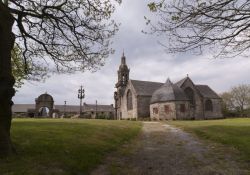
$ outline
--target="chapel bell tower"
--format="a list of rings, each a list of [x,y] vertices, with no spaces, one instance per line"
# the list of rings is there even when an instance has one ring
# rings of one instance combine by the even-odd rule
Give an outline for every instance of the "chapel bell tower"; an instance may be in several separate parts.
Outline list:
[[[129,79],[129,70],[127,65],[126,64],[126,58],[123,51],[123,54],[121,58],[121,63],[118,70],[118,81],[115,86],[117,89],[117,91],[115,93],[114,91],[115,108],[115,115],[116,119],[120,119],[122,118],[121,105],[121,100],[123,95]]]
[[[116,87],[117,89],[126,87],[127,83],[129,79],[129,70],[127,65],[126,64],[126,58],[124,54],[124,51],[123,54],[121,58],[121,65],[119,66],[118,75],[118,82],[116,83]]]

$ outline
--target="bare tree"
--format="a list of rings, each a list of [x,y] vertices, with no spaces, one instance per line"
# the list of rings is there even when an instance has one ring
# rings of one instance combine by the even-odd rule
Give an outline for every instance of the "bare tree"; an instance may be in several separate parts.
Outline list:
[[[238,85],[240,86],[233,87],[231,91],[232,98],[234,106],[239,109],[240,112],[244,112],[242,111],[247,108],[248,106],[249,108],[250,102],[250,86],[248,85]]]
[[[164,0],[160,0],[147,4],[152,12],[156,13],[157,17],[157,22],[147,19],[147,24],[151,25],[151,30],[147,33],[152,33],[167,37],[169,40],[166,42],[160,42],[165,46],[169,52],[180,52],[193,51],[200,54],[204,51],[209,51],[214,57],[233,57],[239,55],[239,54],[244,55],[249,51],[250,45],[250,1],[246,0],[172,0],[168,1]]]
[[[233,97],[231,93],[232,92],[225,92],[220,95],[222,99],[223,103],[223,108],[224,108],[229,111],[235,110],[236,107],[235,106],[233,101]]]
[[[223,93],[221,96],[223,100],[224,106],[228,111],[234,111],[239,112],[240,115],[242,115],[244,111],[245,110],[250,107],[250,85],[247,85],[244,84],[233,87],[229,92],[227,92]]]
[[[15,93],[13,86],[15,81],[12,74],[11,57],[11,51],[15,42],[21,50],[24,60],[24,64],[30,63],[39,67],[44,67],[53,72],[66,72],[83,71],[87,69],[94,69],[103,64],[106,57],[114,51],[110,47],[110,38],[114,35],[117,30],[117,26],[115,22],[110,19],[115,7],[112,0],[0,0],[0,156],[6,156],[13,152],[10,136],[11,118],[11,112],[12,98]],[[29,72],[29,66],[26,66],[26,72]]]

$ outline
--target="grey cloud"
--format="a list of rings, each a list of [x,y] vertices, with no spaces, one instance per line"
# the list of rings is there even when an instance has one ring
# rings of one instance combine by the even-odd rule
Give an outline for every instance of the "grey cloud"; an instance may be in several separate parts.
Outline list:
[[[68,104],[79,104],[77,97],[77,91],[82,83],[86,91],[86,98],[83,100],[88,103],[94,103],[98,99],[98,103],[107,104],[113,103],[113,98],[114,86],[117,80],[117,71],[122,53],[124,48],[127,59],[127,63],[130,69],[130,78],[133,79],[153,81],[164,82],[169,76],[173,83],[183,78],[188,74],[197,84],[208,84],[219,93],[227,90],[233,86],[242,83],[249,83],[250,79],[248,75],[248,71],[250,66],[250,61],[248,58],[226,59],[209,59],[210,55],[202,55],[196,56],[189,53],[175,54],[166,54],[165,48],[157,44],[158,37],[142,34],[141,30],[146,28],[145,22],[143,16],[151,16],[147,9],[147,1],[124,1],[117,11],[114,18],[118,21],[122,23],[120,30],[114,39],[113,48],[117,51],[106,60],[106,64],[95,73],[87,72],[70,75],[54,75],[43,83],[27,83],[19,90],[14,98],[14,103],[34,103],[34,98],[46,91],[53,96],[56,104],[63,104],[64,100],[68,100]]]

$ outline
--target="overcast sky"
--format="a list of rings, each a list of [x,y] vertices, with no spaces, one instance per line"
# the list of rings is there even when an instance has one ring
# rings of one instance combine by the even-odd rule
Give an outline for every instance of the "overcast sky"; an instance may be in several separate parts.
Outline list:
[[[25,82],[22,88],[18,90],[14,99],[14,104],[25,104],[29,103],[34,104],[37,97],[41,94],[46,92],[53,96],[56,104],[63,104],[66,99],[68,105],[80,104],[77,98],[77,91],[82,84],[84,87],[86,96],[83,102],[90,103],[95,103],[95,99],[100,104],[113,104],[113,99],[114,87],[117,80],[117,71],[123,51],[123,48],[127,59],[127,64],[130,69],[130,78],[140,80],[163,82],[169,77],[174,82],[183,78],[188,74],[195,84],[207,84],[218,93],[220,93],[228,90],[233,86],[240,84],[249,84],[250,80],[249,72],[250,64],[250,59],[241,57],[229,59],[213,59],[206,55],[197,56],[189,54],[167,54],[162,47],[156,42],[160,39],[155,36],[145,35],[140,31],[147,29],[145,23],[144,16],[150,17],[150,13],[147,8],[147,1],[135,0],[124,0],[122,4],[118,6],[114,15],[115,20],[121,24],[119,32],[113,39],[113,48],[117,51],[106,60],[106,65],[100,68],[100,70],[94,73],[89,72],[66,75],[54,75],[43,83],[33,82]]]

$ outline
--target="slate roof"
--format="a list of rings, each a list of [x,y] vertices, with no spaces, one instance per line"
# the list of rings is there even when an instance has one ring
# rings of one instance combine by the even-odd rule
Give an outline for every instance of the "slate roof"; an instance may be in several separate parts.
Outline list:
[[[16,112],[14,113],[19,112],[23,113],[27,112],[28,109],[35,109],[35,104],[14,104],[12,107],[12,112]]]
[[[137,94],[137,95],[146,96],[152,96],[153,92],[159,88],[164,84],[162,83],[156,82],[144,81],[134,80],[130,80]]]
[[[155,82],[146,81],[134,80],[130,80],[137,94],[143,96],[152,96],[153,93],[162,86],[164,85],[163,83]],[[196,88],[200,93],[203,97],[208,98],[220,98],[209,86],[205,85],[195,85]],[[181,85],[190,77],[186,77],[182,79],[174,84],[175,85],[179,87],[183,86]]]
[[[114,107],[110,105],[97,105],[97,111],[110,112],[114,111]],[[65,111],[68,112],[79,112],[80,108],[80,106],[78,105],[66,105],[66,107]],[[96,105],[94,104],[88,104],[84,103],[83,106],[83,111],[89,112],[87,111],[95,111],[96,109]],[[64,105],[55,105],[55,109],[59,110],[60,111],[64,111]]]
[[[178,87],[181,87],[184,82],[189,78],[187,77],[184,78],[175,83]]]
[[[205,85],[196,85],[197,90],[200,92],[203,97],[208,98],[220,98],[209,86]]]
[[[66,105],[66,106],[65,110],[67,112],[79,112],[80,110],[80,106],[76,105]],[[64,108],[65,106],[63,105],[54,105],[54,109],[61,111],[59,112],[64,112]]]
[[[164,85],[163,85],[153,93],[151,100],[151,104],[154,103],[160,102],[175,101],[188,101],[188,99],[185,94],[183,90],[175,84],[174,84],[168,79]]]
[[[25,113],[28,111],[26,110],[35,109],[35,104],[14,104],[12,107],[12,112],[15,113]],[[97,111],[110,112],[114,111],[114,107],[111,105],[97,105]],[[66,105],[65,111],[68,112],[79,112],[80,108],[80,106],[78,105]],[[83,106],[83,111],[95,111],[96,109],[96,105],[94,104],[88,104],[84,103]],[[65,106],[63,105],[54,105],[54,109],[63,112]]]
[[[97,111],[105,111],[110,112],[114,111],[114,109],[113,105],[97,105]],[[84,111],[95,111],[96,109],[96,105],[94,104],[86,104],[85,102],[84,107]]]

